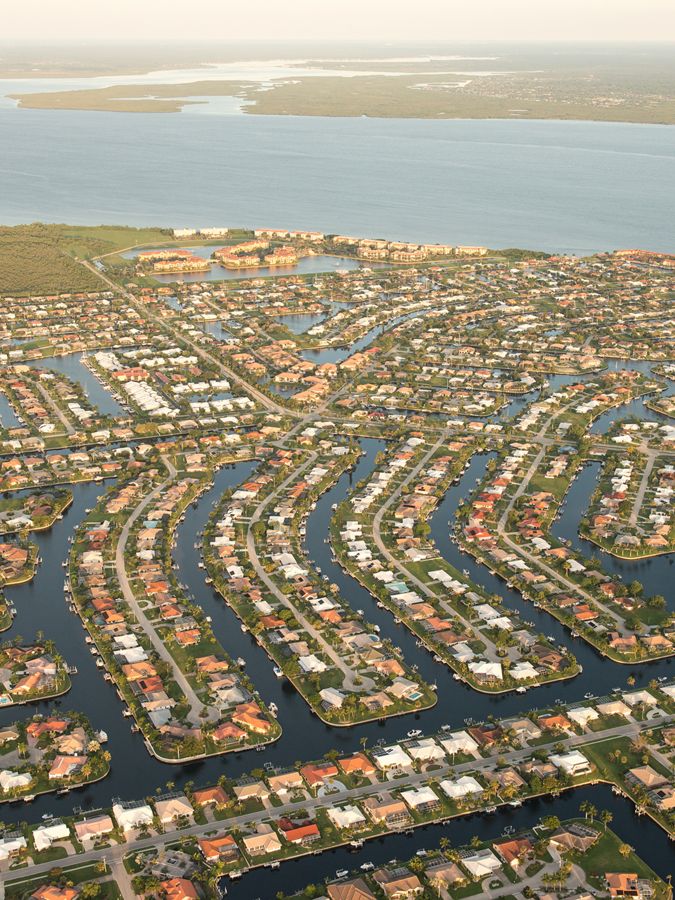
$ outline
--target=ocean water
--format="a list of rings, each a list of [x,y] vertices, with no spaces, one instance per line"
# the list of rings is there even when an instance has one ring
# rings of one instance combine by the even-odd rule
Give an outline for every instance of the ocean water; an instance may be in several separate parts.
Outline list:
[[[270,117],[242,115],[148,114],[2,109],[0,116],[0,223],[11,224],[40,220],[89,224],[110,223],[169,226],[232,225],[310,229],[414,240],[538,248],[550,251],[584,253],[633,246],[669,251],[675,247],[672,211],[675,200],[675,126],[549,121],[467,121]]]

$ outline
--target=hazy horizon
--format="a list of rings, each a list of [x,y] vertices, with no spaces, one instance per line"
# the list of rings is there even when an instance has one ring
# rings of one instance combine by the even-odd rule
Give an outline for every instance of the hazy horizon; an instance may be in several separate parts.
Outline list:
[[[504,41],[527,42],[669,42],[675,39],[675,4],[670,0],[644,0],[638,8],[633,0],[613,0],[610,9],[604,0],[549,0],[544,13],[538,0],[477,0],[469,7],[446,0],[418,0],[411,16],[409,3],[398,0],[343,0],[339,7],[322,7],[313,0],[294,0],[285,6],[274,0],[257,0],[254,20],[249,9],[228,5],[226,11],[220,0],[202,0],[198,13],[191,11],[186,17],[184,4],[171,0],[117,0],[113,10],[84,0],[27,0],[4,10],[2,42],[41,43],[76,43],[89,40],[123,41],[142,42],[163,40],[178,41],[307,41],[334,42],[354,40],[354,31],[358,29],[358,42],[407,42],[422,41],[479,42]]]

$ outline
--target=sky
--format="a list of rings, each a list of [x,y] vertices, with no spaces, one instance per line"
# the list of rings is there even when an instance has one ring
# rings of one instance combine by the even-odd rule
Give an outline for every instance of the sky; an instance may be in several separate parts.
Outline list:
[[[432,40],[464,41],[505,40],[675,41],[675,0],[413,0],[252,0],[203,0],[191,5],[182,0],[114,0],[109,4],[99,0],[4,0],[0,40],[40,43],[97,40],[210,40],[365,40],[369,42]]]

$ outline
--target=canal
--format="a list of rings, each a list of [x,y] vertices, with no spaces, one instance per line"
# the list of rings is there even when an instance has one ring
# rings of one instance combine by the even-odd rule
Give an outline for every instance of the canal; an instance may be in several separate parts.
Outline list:
[[[596,785],[565,793],[557,798],[538,798],[525,802],[520,809],[500,808],[493,814],[475,814],[451,820],[445,823],[418,827],[412,835],[400,833],[367,841],[360,849],[343,847],[317,855],[309,854],[301,858],[282,863],[280,869],[273,871],[263,867],[249,872],[240,880],[222,879],[228,898],[235,900],[268,900],[279,892],[291,895],[310,884],[317,884],[334,877],[337,870],[344,869],[359,874],[359,867],[365,863],[372,863],[377,867],[397,859],[402,862],[409,860],[420,849],[429,851],[437,849],[441,838],[448,838],[452,847],[466,846],[474,835],[483,840],[496,840],[504,834],[504,829],[520,831],[533,827],[542,817],[554,815],[561,819],[584,816],[579,807],[585,801],[591,802],[600,810],[609,810],[613,816],[610,827],[623,839],[664,879],[672,872],[673,848],[664,831],[646,817],[638,817],[629,801],[614,794],[608,785]]]
[[[199,567],[201,535],[207,519],[222,493],[246,480],[257,464],[247,461],[219,469],[213,485],[187,512],[177,531],[174,558],[177,576],[211,620],[215,635],[233,657],[243,656],[249,674],[265,702],[276,702],[284,731],[280,741],[262,751],[233,754],[189,765],[168,766],[151,759],[139,735],[132,734],[113,686],[97,670],[78,617],[68,610],[62,589],[70,537],[105,489],[98,483],[73,486],[74,503],[50,531],[35,535],[42,559],[34,581],[5,591],[18,613],[6,637],[32,641],[40,630],[55,642],[69,664],[77,666],[71,691],[59,700],[0,711],[0,725],[52,708],[83,711],[95,727],[107,731],[112,759],[111,776],[98,784],[63,795],[47,795],[30,803],[4,804],[1,815],[6,822],[37,821],[44,814],[66,815],[75,808],[94,809],[109,805],[113,797],[141,799],[172,780],[178,788],[190,781],[198,785],[215,781],[222,773],[234,778],[268,762],[276,766],[292,765],[295,761],[321,757],[331,748],[345,754],[359,748],[359,738],[368,737],[368,745],[402,738],[412,726],[431,732],[446,723],[459,728],[467,717],[481,721],[490,715],[505,716],[560,699],[579,701],[587,690],[599,695],[625,683],[629,674],[644,684],[653,677],[673,674],[670,660],[633,667],[615,665],[582,641],[574,638],[548,614],[535,608],[460,549],[450,536],[460,498],[467,498],[485,472],[488,454],[475,455],[459,481],[448,490],[431,519],[431,535],[440,553],[460,571],[464,569],[489,593],[497,593],[538,630],[573,648],[584,672],[572,681],[534,689],[524,698],[513,693],[497,697],[480,694],[453,680],[450,668],[434,661],[403,625],[397,625],[388,611],[377,607],[371,595],[334,561],[327,538],[333,505],[341,502],[358,482],[372,473],[377,455],[386,445],[380,440],[362,439],[360,460],[319,499],[307,522],[305,549],[311,562],[339,586],[346,600],[401,648],[408,663],[417,667],[421,677],[438,685],[439,703],[422,714],[349,729],[330,727],[321,722],[287,681],[274,677],[271,661],[250,635],[241,632],[237,617],[205,581],[205,571]],[[341,850],[283,865],[274,875],[274,890],[289,890],[368,860],[378,863],[410,856],[420,847],[434,848],[443,834],[455,844],[466,842],[475,833],[482,837],[497,837],[506,825],[527,826],[542,814],[574,815],[585,796],[614,813],[614,826],[659,873],[667,875],[672,850],[662,831],[645,818],[637,825],[631,806],[602,786],[527,804],[520,809],[457,820],[446,825],[367,843],[357,855]],[[574,534],[597,476],[597,463],[583,469],[573,483],[555,528],[557,535],[580,541]],[[670,564],[665,557],[637,564],[614,561],[603,554],[603,565],[617,564],[626,577],[639,577],[648,592],[668,593],[665,589]],[[269,873],[262,869],[227,887],[232,897],[269,896]],[[583,553],[601,552],[583,544]]]

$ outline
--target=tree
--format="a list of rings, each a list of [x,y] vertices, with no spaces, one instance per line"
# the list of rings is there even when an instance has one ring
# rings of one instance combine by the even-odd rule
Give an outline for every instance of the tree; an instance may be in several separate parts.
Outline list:
[[[618,849],[621,856],[625,859],[631,854],[632,848],[629,844],[625,843],[621,843]]]
[[[604,824],[604,829],[606,832],[608,825],[613,821],[613,815],[610,811],[605,809],[601,811],[600,817],[600,821]]]

